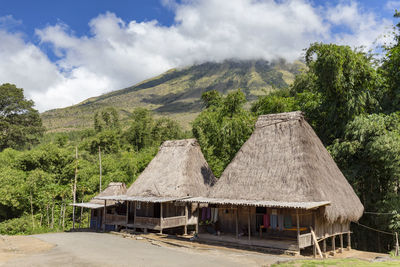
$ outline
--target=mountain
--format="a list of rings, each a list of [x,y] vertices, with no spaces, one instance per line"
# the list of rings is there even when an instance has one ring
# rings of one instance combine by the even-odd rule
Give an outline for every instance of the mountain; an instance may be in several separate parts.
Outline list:
[[[115,107],[120,113],[122,119],[127,118],[135,107],[144,107],[154,111],[156,115],[167,115],[177,120],[185,127],[189,127],[189,122],[193,120],[202,109],[201,98],[202,93],[214,89],[225,94],[230,91],[241,88],[248,100],[253,101],[259,96],[267,94],[272,90],[286,87],[293,81],[295,76],[305,65],[300,62],[288,63],[283,60],[271,62],[263,60],[227,60],[221,63],[209,62],[179,69],[172,69],[156,77],[144,81],[133,86],[88,99],[76,105],[64,108],[50,110],[40,114],[44,125],[49,132],[74,130],[92,126],[93,122],[93,114],[97,111],[110,106]]]

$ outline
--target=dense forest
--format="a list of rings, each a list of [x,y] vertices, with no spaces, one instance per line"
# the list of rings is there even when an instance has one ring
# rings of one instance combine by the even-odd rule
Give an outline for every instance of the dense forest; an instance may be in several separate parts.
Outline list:
[[[394,29],[393,42],[383,47],[383,53],[378,58],[361,50],[333,44],[314,43],[306,50],[304,60],[307,66],[296,78],[292,85],[259,98],[247,109],[245,94],[239,89],[224,95],[213,90],[202,94],[203,110],[192,123],[192,132],[184,132],[176,121],[166,118],[156,119],[149,110],[139,108],[134,110],[125,124],[121,125],[116,110],[109,108],[93,115],[93,129],[63,133],[44,133],[37,111],[32,108],[34,102],[24,99],[23,90],[6,83],[0,87],[0,150],[0,234],[33,233],[71,228],[72,208],[68,205],[72,202],[75,171],[77,167],[77,202],[86,201],[99,192],[99,150],[102,155],[102,189],[111,181],[131,184],[153,157],[162,141],[169,139],[196,137],[208,162],[216,176],[220,176],[224,169],[251,134],[257,115],[301,110],[335,160],[363,203],[366,212],[359,223],[388,232],[400,231],[400,109],[400,22]],[[351,226],[355,233],[354,246],[365,250],[384,251],[391,249],[393,241],[391,236],[369,231],[356,224]],[[87,216],[78,214],[78,220],[87,223]],[[400,13],[396,12],[395,17],[400,17]]]

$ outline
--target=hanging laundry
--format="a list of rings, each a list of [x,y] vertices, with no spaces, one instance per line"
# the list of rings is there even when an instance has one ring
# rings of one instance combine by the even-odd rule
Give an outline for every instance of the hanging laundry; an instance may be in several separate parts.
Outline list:
[[[207,212],[206,208],[203,207],[202,210],[202,215],[201,220],[204,221],[206,220],[206,212]]]
[[[284,227],[287,228],[292,228],[292,219],[291,215],[285,215],[284,218]]]
[[[276,228],[277,230],[278,220],[278,216],[274,214],[271,214],[270,216],[270,220],[271,228],[275,230]]]
[[[207,207],[207,220],[211,219],[211,208],[209,207]]]
[[[218,208],[215,208],[214,211],[214,222],[213,220],[214,223],[218,221]]]
[[[283,231],[284,227],[284,216],[283,214],[279,214],[278,217],[278,221],[279,231]]]
[[[264,214],[263,217],[263,224],[264,228],[268,228],[270,225],[270,216],[268,214]]]

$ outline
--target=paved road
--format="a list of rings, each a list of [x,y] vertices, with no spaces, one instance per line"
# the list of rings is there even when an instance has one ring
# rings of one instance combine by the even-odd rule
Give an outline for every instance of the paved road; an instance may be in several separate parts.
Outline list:
[[[224,249],[217,249],[213,248],[207,249],[186,248],[170,246],[165,246],[150,242],[146,240],[134,240],[111,234],[82,232],[77,232],[73,233],[58,233],[35,235],[34,237],[47,242],[54,244],[55,247],[47,251],[32,255],[16,258],[8,262],[3,266],[188,266],[192,267],[199,266],[265,266],[280,260],[287,260],[287,257],[253,252]]]

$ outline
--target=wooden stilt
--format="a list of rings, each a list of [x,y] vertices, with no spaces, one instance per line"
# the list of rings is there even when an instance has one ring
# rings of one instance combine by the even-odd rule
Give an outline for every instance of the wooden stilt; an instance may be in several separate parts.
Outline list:
[[[315,242],[313,242],[313,258],[316,258],[316,250],[317,250]]]
[[[160,234],[164,233],[163,232],[163,204],[161,201],[160,206]]]
[[[343,253],[343,234],[340,234],[340,252]]]
[[[324,258],[327,258],[326,249],[326,239],[324,239],[323,242],[323,254]]]
[[[188,207],[186,203],[185,206],[185,222],[184,231],[184,235],[187,235],[187,231],[188,215]]]
[[[236,221],[236,237],[238,240],[239,236],[238,223],[238,215],[239,207],[237,206],[235,217],[236,219],[235,223]]]
[[[349,250],[350,252],[351,248],[351,233],[352,232],[348,231],[347,236],[347,241],[348,243],[347,250]]]
[[[137,201],[135,201],[134,204],[134,219],[133,223],[136,224],[136,215],[137,205]],[[135,226],[133,230],[136,231],[136,230]]]
[[[334,257],[336,253],[336,244],[335,243],[336,239],[336,235],[334,235],[334,237],[333,235],[331,239],[332,241],[332,253]]]
[[[105,231],[106,223],[106,206],[107,200],[104,200],[104,211],[103,215],[104,213],[103,218],[103,231]]]
[[[90,220],[91,210],[89,210],[88,215],[88,227],[90,230]]]
[[[316,248],[321,258],[323,258],[323,256],[319,245],[317,240],[316,236],[312,227],[310,227],[311,232],[313,240],[314,245]]]
[[[250,242],[251,238],[251,220],[250,215],[251,217],[250,212],[251,214],[251,208],[249,205],[248,210],[248,239]]]

